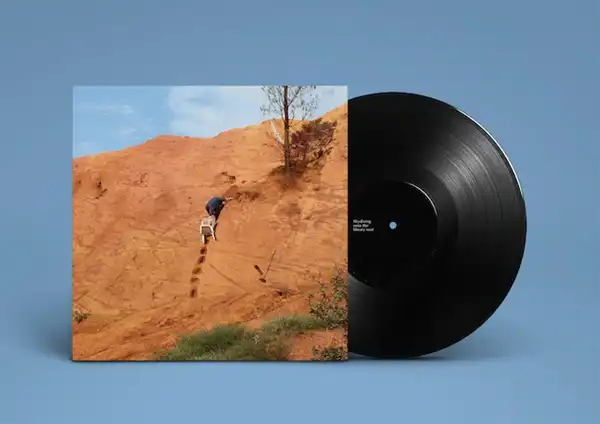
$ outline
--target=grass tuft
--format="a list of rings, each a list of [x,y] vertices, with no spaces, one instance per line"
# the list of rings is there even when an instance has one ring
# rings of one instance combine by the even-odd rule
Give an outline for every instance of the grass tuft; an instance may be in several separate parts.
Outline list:
[[[218,326],[210,330],[206,330],[193,334],[181,337],[176,344],[175,348],[168,352],[160,359],[165,360],[181,361],[190,360],[201,360],[205,355],[219,354],[236,345],[246,338],[248,330],[243,326],[236,324]]]
[[[263,331],[275,334],[294,334],[292,335],[301,334],[313,330],[325,329],[327,326],[327,322],[319,318],[313,316],[293,315],[285,316],[278,317],[266,323],[261,327]]]

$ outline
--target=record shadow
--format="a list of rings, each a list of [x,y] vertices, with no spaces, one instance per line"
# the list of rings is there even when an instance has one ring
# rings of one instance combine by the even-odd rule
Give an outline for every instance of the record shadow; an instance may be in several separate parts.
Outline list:
[[[507,322],[489,324],[489,327],[482,328],[460,342],[441,351],[425,356],[399,360],[402,361],[493,361],[518,358],[532,355],[533,349],[530,338],[518,327]],[[348,358],[352,361],[398,361],[398,359],[378,359],[351,353]]]

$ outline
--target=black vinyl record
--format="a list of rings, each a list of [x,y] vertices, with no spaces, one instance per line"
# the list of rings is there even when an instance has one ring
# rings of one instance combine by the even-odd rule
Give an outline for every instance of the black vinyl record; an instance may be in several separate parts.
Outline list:
[[[524,199],[517,176],[506,155],[488,132],[465,114],[444,102],[420,95],[404,93],[379,93],[349,99],[349,269],[349,311],[348,348],[351,353],[377,358],[409,358],[430,354],[455,344],[477,330],[499,307],[513,285],[524,254],[526,234],[526,215]]]

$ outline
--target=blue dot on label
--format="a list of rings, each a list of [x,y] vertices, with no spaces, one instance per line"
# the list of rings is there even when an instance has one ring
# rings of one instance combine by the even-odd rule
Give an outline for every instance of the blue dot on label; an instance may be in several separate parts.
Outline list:
[[[392,221],[389,223],[389,227],[393,230],[396,229],[397,225],[396,222]]]

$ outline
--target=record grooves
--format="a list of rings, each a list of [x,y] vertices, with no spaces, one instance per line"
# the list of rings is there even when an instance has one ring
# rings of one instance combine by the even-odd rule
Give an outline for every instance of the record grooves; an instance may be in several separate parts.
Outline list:
[[[525,204],[517,177],[505,154],[489,133],[465,114],[445,103],[425,96],[405,93],[380,93],[350,99],[349,107],[349,352],[378,358],[405,358],[430,354],[460,341],[481,326],[498,308],[513,285],[524,253],[526,230]]]

